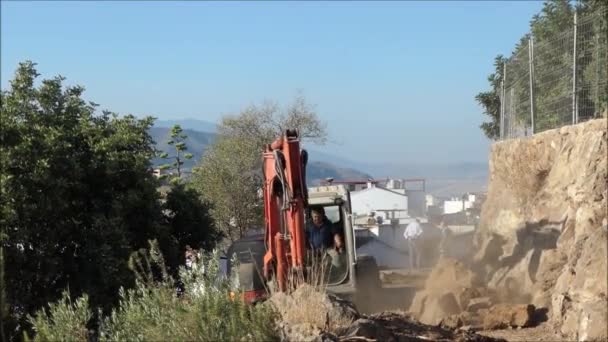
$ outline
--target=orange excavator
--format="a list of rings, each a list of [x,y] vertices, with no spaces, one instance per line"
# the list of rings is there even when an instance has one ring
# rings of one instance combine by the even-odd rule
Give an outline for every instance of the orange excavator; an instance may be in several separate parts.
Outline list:
[[[266,246],[266,252],[263,259],[264,269],[264,276],[267,280],[274,276],[281,291],[286,291],[287,272],[299,272],[304,270],[306,248],[304,218],[307,202],[306,171],[307,155],[306,150],[300,150],[298,132],[294,130],[287,130],[283,136],[266,146],[263,156],[264,187],[265,233],[264,239]]]
[[[328,291],[345,298],[361,297],[366,298],[380,287],[379,270],[373,257],[356,253],[357,245],[354,232],[349,190],[343,185],[329,185],[307,188],[306,177],[307,152],[301,149],[299,136],[297,130],[286,130],[281,137],[266,146],[263,155],[263,166],[264,182],[263,187],[265,226],[264,233],[246,236],[232,244],[227,253],[228,260],[235,258],[239,261],[237,273],[245,301],[252,303],[264,300],[266,296],[267,283],[271,280],[275,281],[280,291],[288,290],[288,278],[290,274],[295,274],[306,279],[307,271],[311,266],[307,257],[307,246],[305,224],[308,209],[322,208],[326,215],[326,219],[336,231],[341,232],[344,249],[331,255],[331,249],[324,252],[331,264],[325,276]],[[228,273],[233,266],[228,262]]]

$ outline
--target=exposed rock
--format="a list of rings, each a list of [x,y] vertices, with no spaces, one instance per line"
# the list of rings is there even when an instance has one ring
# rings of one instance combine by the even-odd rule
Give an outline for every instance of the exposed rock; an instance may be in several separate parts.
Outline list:
[[[475,330],[475,328],[481,329],[482,325],[483,315],[476,313],[466,311],[459,314],[450,316],[442,320],[440,324],[441,326],[446,328],[453,329],[467,327],[471,330]]]
[[[608,235],[604,230],[597,230],[594,234],[574,245],[572,249],[577,259],[566,265],[566,269],[558,278],[555,287],[552,303],[552,321],[561,327],[561,332],[571,338],[603,340],[608,338],[606,324],[607,320],[606,299],[606,275],[598,274],[598,268],[605,267],[607,258],[606,243]]]
[[[550,323],[560,328],[565,339],[606,339],[608,335],[606,328],[606,310],[608,256],[606,245],[608,230],[607,223],[608,173],[607,120],[603,118],[540,133],[528,138],[506,140],[493,145],[490,162],[490,178],[487,197],[482,209],[479,227],[474,238],[476,254],[473,259],[486,284],[498,290],[498,300],[513,303],[529,303],[549,308]]]
[[[483,320],[483,328],[487,330],[496,329],[500,329],[510,327],[526,327],[530,325],[536,308],[532,305],[512,304],[507,304],[501,303],[491,307]]]

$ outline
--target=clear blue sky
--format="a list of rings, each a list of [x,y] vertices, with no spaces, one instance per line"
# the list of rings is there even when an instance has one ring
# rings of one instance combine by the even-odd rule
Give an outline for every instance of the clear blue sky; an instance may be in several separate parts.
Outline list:
[[[2,89],[6,88],[18,62],[29,59],[37,63],[43,78],[60,74],[68,78],[68,83],[85,85],[87,98],[112,111],[154,116],[164,119],[194,118],[216,122],[223,114],[237,112],[249,104],[269,99],[287,103],[300,88],[309,101],[316,104],[320,116],[328,125],[332,142],[322,150],[353,159],[395,160],[403,163],[430,162],[487,161],[490,143],[477,127],[484,119],[474,99],[475,94],[487,88],[487,78],[496,54],[509,54],[513,46],[528,29],[529,19],[543,7],[540,1],[402,2],[248,2],[11,2],[1,1],[1,55]]]

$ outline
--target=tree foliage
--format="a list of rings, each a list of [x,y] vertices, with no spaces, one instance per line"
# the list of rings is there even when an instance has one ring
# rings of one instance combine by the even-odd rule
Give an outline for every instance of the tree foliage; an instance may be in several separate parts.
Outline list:
[[[166,159],[175,160],[170,163],[161,165],[159,169],[169,171],[171,174],[169,175],[172,182],[176,182],[182,179],[182,168],[184,164],[184,160],[192,159],[193,155],[190,153],[186,152],[188,148],[186,144],[186,141],[188,137],[183,131],[180,125],[176,124],[171,129],[170,134],[170,138],[167,142],[168,146],[173,146],[174,150],[172,156],[167,152],[162,152],[160,155],[161,158]],[[173,174],[174,170],[175,174]]]
[[[307,103],[303,96],[299,95],[284,109],[275,103],[267,102],[259,106],[254,105],[247,108],[238,115],[223,118],[218,128],[218,137],[215,143],[208,148],[200,164],[193,172],[193,184],[213,206],[212,215],[218,227],[231,242],[243,236],[248,229],[263,227],[263,204],[261,194],[261,188],[263,183],[262,166],[262,155],[265,145],[275,140],[288,128],[297,128],[303,139],[320,143],[326,142],[327,134],[326,127],[318,117],[313,106]]]
[[[75,297],[87,292],[92,305],[107,309],[118,300],[117,291],[122,286],[131,287],[134,280],[127,263],[130,252],[146,246],[149,239],[157,239],[165,254],[173,256],[171,266],[176,270],[180,247],[187,243],[209,249],[215,241],[214,225],[208,214],[208,208],[195,193],[180,186],[162,204],[157,190],[158,182],[152,175],[150,159],[156,154],[148,131],[153,123],[153,118],[138,119],[131,115],[121,116],[110,112],[96,113],[97,105],[82,99],[84,88],[78,86],[64,87],[62,77],[43,80],[36,86],[38,74],[33,62],[20,63],[8,90],[1,92],[0,129],[0,163],[0,221],[4,271],[5,292],[8,310],[2,310],[2,325],[10,341],[18,329],[23,329],[26,315],[59,298],[66,287]]]
[[[183,263],[183,252],[186,246],[190,246],[195,249],[201,249],[206,251],[210,251],[221,237],[220,232],[216,229],[216,225],[210,213],[211,207],[209,203],[200,196],[198,192],[186,184],[178,183],[172,185],[163,203],[163,210],[165,214],[165,225],[168,227],[171,238],[175,245],[170,247],[162,248],[167,258],[167,264],[175,275],[178,265]],[[177,251],[179,254],[172,254]]]
[[[193,174],[193,186],[200,190],[204,198],[212,203],[212,215],[220,231],[231,241],[235,240],[243,236],[247,229],[262,227],[263,220],[261,202],[259,195],[259,190],[262,183],[261,167],[260,163],[262,150],[245,138],[219,136],[215,143],[209,148],[203,157],[201,164]]]
[[[521,78],[529,72],[528,51],[528,41],[532,36],[534,40],[534,61],[535,89],[534,99],[535,123],[535,132],[557,127],[569,119],[563,117],[563,108],[571,105],[572,77],[559,77],[564,73],[570,73],[573,67],[573,46],[571,40],[573,34],[574,12],[578,13],[579,25],[584,22],[591,23],[584,25],[584,35],[582,25],[577,36],[577,70],[578,74],[577,89],[585,89],[577,93],[579,103],[586,103],[585,110],[596,116],[600,116],[606,109],[608,102],[608,92],[606,86],[607,61],[605,55],[608,45],[606,12],[608,3],[600,0],[584,0],[576,3],[566,0],[545,1],[542,11],[532,17],[530,24],[530,33],[524,35],[515,47],[512,53],[506,76],[510,81],[508,85],[513,99],[517,99],[522,108],[515,108],[516,117],[512,119],[531,125],[529,103],[524,101],[530,97],[530,87],[527,77]],[[495,71],[488,78],[490,89],[476,95],[476,99],[490,120],[481,124],[480,128],[489,139],[499,139],[501,81],[504,80],[503,66],[508,60],[499,55],[495,59]]]
[[[248,107],[236,116],[227,116],[223,118],[218,128],[218,133],[220,136],[244,138],[249,139],[250,143],[260,148],[271,142],[287,129],[297,129],[302,139],[322,144],[327,140],[327,132],[325,124],[319,119],[314,107],[308,103],[302,94],[298,94],[286,108],[282,108],[275,102],[267,101],[260,105],[253,105]]]
[[[500,101],[501,83],[503,72],[503,65],[505,58],[500,55],[496,57],[494,62],[495,72],[488,76],[488,80],[490,84],[491,88],[489,91],[481,92],[476,95],[475,99],[484,109],[483,115],[484,114],[490,117],[490,121],[482,123],[480,127],[486,136],[490,139],[497,140],[500,135]]]
[[[84,101],[81,97],[84,90],[81,86],[63,88],[62,77],[42,81],[39,87],[33,86],[37,75],[34,63],[21,63],[9,90],[2,93],[2,203],[2,222],[7,238],[5,242],[7,296],[15,314],[30,312],[59,297],[66,286],[76,295],[88,292],[94,304],[111,303],[118,288],[133,281],[126,262],[131,250],[145,245],[148,239],[166,235],[161,224],[162,217],[156,189],[157,184],[150,172],[150,159],[153,155],[152,142],[147,132],[152,123],[152,118],[138,119],[129,115],[122,117],[110,112],[95,116],[96,105]]]

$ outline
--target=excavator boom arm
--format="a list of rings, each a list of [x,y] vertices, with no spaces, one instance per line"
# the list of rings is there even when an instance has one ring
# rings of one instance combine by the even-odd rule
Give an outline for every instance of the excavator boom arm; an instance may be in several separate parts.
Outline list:
[[[280,138],[266,146],[263,156],[264,183],[263,192],[264,198],[265,232],[266,253],[264,257],[264,274],[267,279],[275,275],[281,291],[286,290],[286,282],[288,271],[295,269],[300,269],[304,266],[305,248],[305,239],[304,214],[307,198],[307,191],[305,179],[305,168],[307,160],[306,152],[300,150],[300,143],[297,131],[288,129]]]

